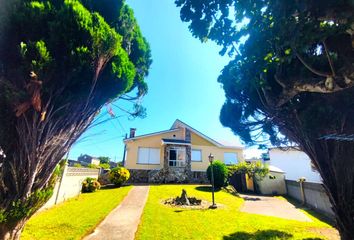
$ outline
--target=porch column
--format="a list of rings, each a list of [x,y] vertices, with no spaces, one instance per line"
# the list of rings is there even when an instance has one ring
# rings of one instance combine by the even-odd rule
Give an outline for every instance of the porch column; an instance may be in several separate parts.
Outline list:
[[[192,179],[191,162],[191,146],[189,145],[187,146],[186,147],[186,160],[185,173],[187,176],[187,178],[190,182]]]
[[[169,167],[169,151],[170,147],[167,143],[165,146],[164,144],[164,160],[163,169],[166,171],[168,171]]]

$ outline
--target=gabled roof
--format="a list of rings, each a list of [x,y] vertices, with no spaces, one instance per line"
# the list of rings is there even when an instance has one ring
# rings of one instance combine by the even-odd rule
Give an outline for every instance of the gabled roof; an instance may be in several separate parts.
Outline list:
[[[178,119],[177,118],[169,130],[166,130],[138,136],[136,136],[132,138],[127,138],[122,141],[126,142],[132,140],[140,139],[141,138],[153,136],[166,133],[178,131],[182,128],[186,128],[188,129],[195,134],[209,142],[216,146],[220,148],[240,149],[243,149],[243,147],[231,146],[227,146],[220,143],[216,141],[202,133],[190,126]]]
[[[218,142],[202,133],[185,123],[178,119],[177,118],[171,127],[171,129],[175,129],[179,127],[183,127],[188,129],[192,132],[204,139],[218,147],[223,148],[241,149],[243,149],[243,147],[231,146],[226,146]]]
[[[153,136],[165,133],[173,132],[181,130],[177,128],[174,129],[172,129],[161,131],[148,134],[140,135],[141,136],[136,136],[132,138],[127,138],[123,140],[125,142],[131,140],[139,139],[141,138]]]

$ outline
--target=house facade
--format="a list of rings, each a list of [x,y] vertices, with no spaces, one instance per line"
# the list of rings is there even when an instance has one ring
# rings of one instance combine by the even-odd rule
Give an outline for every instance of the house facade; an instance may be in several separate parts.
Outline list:
[[[163,183],[181,182],[185,183],[190,182],[207,182],[206,174],[206,170],[209,164],[208,156],[211,152],[215,160],[219,160],[227,164],[234,164],[243,160],[243,147],[235,147],[225,146],[219,143],[179,120],[176,120],[170,129],[163,131],[139,136],[135,136],[135,129],[131,129],[130,137],[124,140],[126,147],[124,165],[131,173],[131,182],[140,182]]]
[[[93,164],[94,165],[99,166],[100,162],[101,161],[97,158],[86,154],[82,155],[81,154],[78,158],[78,162],[83,165],[85,166],[89,164]]]

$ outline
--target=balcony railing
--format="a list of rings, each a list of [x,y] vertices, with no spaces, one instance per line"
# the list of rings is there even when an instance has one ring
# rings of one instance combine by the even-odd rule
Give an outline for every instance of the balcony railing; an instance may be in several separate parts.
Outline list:
[[[169,160],[169,166],[172,167],[185,167],[186,163],[185,161],[177,160]]]

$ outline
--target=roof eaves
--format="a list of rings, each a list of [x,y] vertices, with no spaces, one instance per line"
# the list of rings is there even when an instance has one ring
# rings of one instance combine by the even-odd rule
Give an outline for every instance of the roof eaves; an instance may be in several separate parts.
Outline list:
[[[128,141],[142,138],[147,137],[148,137],[161,134],[170,132],[174,132],[180,130],[177,128],[173,129],[171,129],[157,132],[146,134],[138,136],[131,138],[129,138],[123,139],[123,142],[127,142]]]
[[[228,146],[224,145],[209,137],[195,129],[182,121],[178,119],[176,119],[171,128],[176,128],[176,124],[178,123],[182,125],[187,128],[189,128],[192,132],[196,133],[196,134],[212,143],[218,147],[222,148],[237,149],[244,149],[244,147],[230,146]]]

